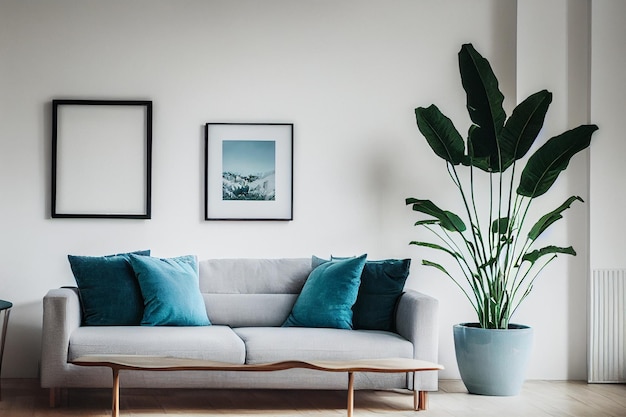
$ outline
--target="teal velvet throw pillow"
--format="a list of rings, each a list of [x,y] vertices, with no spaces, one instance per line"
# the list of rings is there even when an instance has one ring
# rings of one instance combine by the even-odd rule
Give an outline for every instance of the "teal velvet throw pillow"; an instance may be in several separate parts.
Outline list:
[[[145,257],[130,255],[130,261],[140,286],[144,301],[144,313],[140,324],[148,326],[203,326],[211,324],[208,318],[203,298],[199,288],[198,270],[196,257],[192,255],[170,258]]]
[[[352,307],[356,300],[361,279],[361,275],[366,259],[366,254],[359,257],[328,262],[324,263],[313,269],[304,285],[300,294],[297,299],[291,312],[283,326],[288,327],[318,327],[348,329],[352,329]]]
[[[373,330],[396,331],[395,315],[397,302],[403,290],[410,271],[411,259],[388,259],[384,260],[366,260],[361,277],[361,283],[356,301],[353,307],[353,329]],[[313,268],[330,261],[313,255],[312,260]],[[331,256],[331,260],[340,260],[349,258]]]
[[[396,306],[399,298],[403,291],[406,280],[409,274],[410,266],[410,259],[390,259],[378,261],[369,261],[365,264],[361,278],[361,284],[357,298],[353,308],[353,326],[356,329],[375,330],[396,331],[396,326],[395,320]]]
[[[68,259],[79,290],[83,315],[83,325],[92,326],[131,325],[139,325],[143,316],[143,297],[129,260],[130,253],[118,254],[98,257],[94,256],[82,256],[68,255]],[[150,250],[132,252],[141,256],[150,256]]]

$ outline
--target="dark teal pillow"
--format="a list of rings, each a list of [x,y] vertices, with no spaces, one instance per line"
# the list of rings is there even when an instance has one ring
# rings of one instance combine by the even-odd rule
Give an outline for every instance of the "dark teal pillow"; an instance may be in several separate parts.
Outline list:
[[[211,324],[208,318],[203,298],[199,288],[198,270],[196,257],[192,255],[170,258],[159,258],[130,255],[130,262],[139,283],[144,301],[144,311],[141,325],[152,326],[205,326]]]
[[[411,259],[390,259],[378,261],[366,261],[361,278],[361,284],[357,298],[353,308],[353,327],[357,329],[395,331],[396,327],[395,319],[396,307],[399,298],[403,291],[406,280],[409,274]]]
[[[79,290],[83,315],[83,325],[91,326],[130,325],[139,325],[143,316],[143,301],[142,294],[130,263],[128,253],[97,257],[68,255],[68,259]],[[150,256],[150,250],[136,251],[132,254],[144,256]]]
[[[320,265],[311,272],[300,293],[289,316],[283,325],[285,327],[320,327],[329,328],[352,329],[352,307],[356,300],[359,287],[361,274],[366,260],[366,254],[359,257],[328,262]]]

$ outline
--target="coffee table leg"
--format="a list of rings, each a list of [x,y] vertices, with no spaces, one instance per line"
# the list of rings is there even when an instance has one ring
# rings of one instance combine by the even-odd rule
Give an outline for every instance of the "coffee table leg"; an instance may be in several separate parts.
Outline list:
[[[414,395],[418,396],[416,411],[420,411],[425,410],[428,408],[428,400],[427,391],[414,391]]]
[[[2,331],[0,338],[0,371],[2,367],[2,361],[7,332],[9,316],[10,314],[11,308],[8,308],[4,310],[4,317]],[[1,383],[0,385],[0,401],[1,399]]]
[[[119,369],[115,367],[112,368],[113,373],[113,377],[112,400],[112,417],[119,417],[119,387],[120,389],[119,382]]]
[[[354,401],[354,373],[349,371],[348,376],[349,377],[348,384],[348,394],[347,413],[347,417],[352,417],[353,415]]]

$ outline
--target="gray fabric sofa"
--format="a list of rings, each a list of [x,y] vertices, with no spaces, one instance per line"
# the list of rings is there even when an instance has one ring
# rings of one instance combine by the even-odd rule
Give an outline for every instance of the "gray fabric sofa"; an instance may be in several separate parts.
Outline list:
[[[51,289],[43,299],[43,333],[41,367],[41,387],[51,389],[52,404],[60,389],[78,387],[111,387],[112,375],[108,368],[81,367],[67,363],[82,355],[116,354],[163,355],[238,363],[259,363],[286,360],[335,360],[398,357],[414,358],[437,362],[438,340],[438,303],[436,299],[412,290],[405,290],[397,303],[396,321],[397,333],[382,331],[321,328],[281,327],[312,269],[310,257],[293,259],[212,259],[199,262],[199,285],[212,325],[199,327],[129,326],[81,326],[81,308],[78,292],[71,288]],[[273,372],[167,372],[131,372],[122,374],[121,381],[124,387],[322,389],[346,389],[346,375],[300,369]],[[427,391],[438,390],[437,372],[421,372],[414,375],[373,373],[355,373],[355,389],[383,389],[406,388]]]

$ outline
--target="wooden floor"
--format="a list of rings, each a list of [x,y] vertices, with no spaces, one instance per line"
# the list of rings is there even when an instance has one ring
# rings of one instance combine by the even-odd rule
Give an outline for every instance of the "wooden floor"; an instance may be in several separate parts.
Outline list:
[[[404,392],[372,391],[357,391],[355,395],[355,408],[354,417],[395,416],[449,417],[454,416],[481,417],[571,417],[626,417],[626,385],[595,384],[591,385],[581,382],[527,381],[521,394],[515,397],[492,397],[469,395],[459,380],[440,381],[440,391],[429,394],[429,410],[419,412],[412,411],[412,396]],[[267,390],[191,390],[121,389],[121,416],[220,416],[224,415],[239,416],[346,416],[346,391]],[[68,406],[51,410],[48,406],[48,392],[39,388],[37,380],[31,379],[26,380],[6,379],[2,381],[2,399],[0,403],[0,417],[56,417],[79,416],[83,417],[110,416],[110,390],[96,389],[77,389],[69,391]]]

